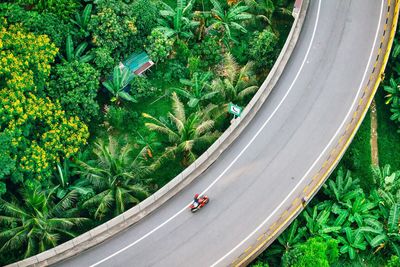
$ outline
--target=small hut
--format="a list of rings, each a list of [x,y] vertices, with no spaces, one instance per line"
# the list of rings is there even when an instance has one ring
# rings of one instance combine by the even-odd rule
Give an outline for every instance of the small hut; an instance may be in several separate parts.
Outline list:
[[[134,53],[130,55],[127,59],[120,63],[120,68],[124,68],[125,67],[129,68],[130,71],[136,75],[141,75],[152,66],[154,65],[154,63],[150,58],[147,53],[143,52],[139,52],[141,53]]]

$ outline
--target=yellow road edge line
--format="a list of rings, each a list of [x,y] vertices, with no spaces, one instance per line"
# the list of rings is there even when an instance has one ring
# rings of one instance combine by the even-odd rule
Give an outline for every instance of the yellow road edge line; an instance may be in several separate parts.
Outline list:
[[[378,88],[381,81],[382,73],[384,73],[391,50],[395,34],[395,30],[398,22],[398,14],[400,1],[396,0],[395,9],[392,23],[392,27],[389,39],[388,40],[388,45],[384,57],[380,71],[373,88],[372,93],[368,100],[368,108],[363,111],[360,118],[357,123],[350,135],[350,136],[343,147],[338,156],[332,163],[330,167],[327,172],[325,172],[320,181],[315,187],[311,189],[313,191],[306,197],[312,196],[315,192],[325,180],[326,177],[339,160],[344,152],[347,148],[354,137],[365,116]],[[240,266],[249,259],[257,252],[279,231],[280,231],[293,216],[295,214],[300,210],[302,206],[300,205],[295,208],[295,209],[290,215],[290,216],[286,218],[284,222],[280,224],[278,228],[274,230],[272,234],[268,235],[268,237],[260,244],[256,247],[245,257],[237,264],[234,266]],[[390,0],[388,5],[390,8]],[[276,221],[273,225],[277,225]],[[273,227],[271,225],[270,229]]]

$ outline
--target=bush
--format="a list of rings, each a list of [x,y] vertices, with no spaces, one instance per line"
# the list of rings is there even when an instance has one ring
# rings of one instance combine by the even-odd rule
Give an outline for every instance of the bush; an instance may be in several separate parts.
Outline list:
[[[146,46],[146,50],[149,54],[151,59],[156,62],[161,62],[165,61],[170,54],[172,50],[174,41],[171,39],[167,37],[158,29],[154,29],[148,37],[147,36],[148,41]]]
[[[57,65],[56,67],[48,88],[48,95],[55,100],[59,99],[62,106],[68,115],[73,116],[78,116],[83,121],[87,123],[89,122],[98,115],[99,106],[95,99],[100,85],[99,82],[99,72],[87,63],[82,63],[78,61],[71,62],[67,62]]]
[[[0,52],[3,57],[0,61],[0,80],[2,84],[0,91],[0,126],[1,132],[8,134],[12,137],[11,143],[12,147],[9,149],[11,158],[16,161],[16,170],[11,175],[11,179],[15,182],[22,182],[28,179],[42,180],[48,178],[51,174],[51,170],[55,163],[61,158],[73,156],[86,142],[88,135],[87,127],[76,117],[67,117],[58,102],[52,102],[48,97],[40,97],[44,85],[50,73],[50,65],[58,51],[46,36],[27,33],[18,25],[8,27],[0,26]]]
[[[198,56],[201,60],[203,69],[204,68],[208,68],[213,67],[219,64],[221,61],[223,57],[222,56],[221,45],[219,41],[216,37],[208,36],[206,36],[204,40],[200,43],[194,45],[193,49],[193,56]]]
[[[146,77],[140,76],[134,76],[133,80],[131,82],[131,87],[132,95],[133,95],[138,99],[143,99],[150,98],[158,96],[160,96],[162,90],[158,88],[152,85],[152,84]]]
[[[284,254],[282,258],[282,266],[300,267],[317,266],[323,267],[324,266],[328,267],[337,261],[339,256],[338,243],[336,240],[332,239],[325,240],[321,238],[309,238],[305,243],[300,245],[292,250]]]
[[[80,0],[59,0],[55,1],[31,0],[30,1],[24,0],[15,0],[15,2],[30,9],[37,11],[41,13],[53,13],[58,17],[64,19],[62,20],[67,21],[71,18],[69,17],[76,12],[80,6]]]
[[[400,258],[396,255],[392,255],[391,257],[385,266],[386,267],[400,267]]]
[[[57,47],[62,48],[68,33],[72,31],[72,25],[68,22],[63,21],[59,17],[54,14],[48,13],[43,13],[41,14],[35,11],[28,11],[15,4],[3,3],[5,4],[0,4],[0,17],[5,17],[10,24],[21,23],[25,29],[38,34],[46,34],[50,39]]]
[[[149,0],[137,0],[132,3],[131,8],[133,14],[136,18],[136,25],[138,33],[136,40],[136,47],[143,47],[147,41],[147,37],[151,34],[152,29],[157,26],[157,21],[159,14],[158,8],[155,4],[155,1]]]
[[[95,12],[92,16],[88,28],[92,33],[92,41],[93,45],[103,49],[95,52],[96,56],[101,56],[101,59],[95,59],[95,63],[101,68],[102,75],[106,74],[106,72],[110,70],[104,62],[102,62],[104,56],[109,62],[111,57],[112,58],[117,61],[125,57],[134,51],[137,31],[136,24],[136,16],[134,16],[133,12],[127,2],[115,0],[100,0],[95,2]],[[110,67],[112,68],[114,64]]]
[[[118,131],[121,131],[125,129],[130,125],[135,123],[138,119],[139,116],[137,112],[134,112],[126,109],[122,107],[109,106],[107,107],[106,108],[106,126],[111,127],[108,129],[114,129]]]
[[[276,35],[268,28],[260,32],[257,31],[253,33],[253,38],[249,39],[254,41],[250,42],[249,55],[251,60],[255,61],[259,68],[271,68],[273,65],[279,52],[277,48],[278,39]]]

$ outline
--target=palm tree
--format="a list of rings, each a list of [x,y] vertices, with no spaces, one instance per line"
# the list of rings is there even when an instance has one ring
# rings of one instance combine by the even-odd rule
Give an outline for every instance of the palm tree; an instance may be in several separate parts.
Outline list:
[[[135,143],[141,147],[142,148],[144,148],[148,157],[153,158],[154,149],[159,147],[162,145],[159,141],[155,132],[152,132],[148,134],[144,135],[143,135],[138,132],[137,131],[138,136],[135,140]],[[146,156],[144,154],[145,158],[146,160]]]
[[[149,172],[143,163],[143,154],[146,150],[142,149],[136,156],[132,156],[133,147],[129,144],[121,146],[116,139],[110,137],[108,144],[101,140],[97,141],[93,151],[97,159],[86,162],[78,162],[82,170],[78,172],[85,176],[93,185],[97,194],[83,203],[84,208],[95,207],[94,218],[102,219],[106,215],[112,214],[117,215],[125,211],[128,205],[137,204],[149,195],[144,185],[143,177]]]
[[[177,5],[175,9],[170,6],[162,1],[161,2],[165,10],[160,10],[160,14],[163,18],[158,20],[161,26],[156,28],[160,30],[169,38],[174,37],[178,39],[189,39],[193,37],[193,30],[200,25],[200,22],[193,20],[193,14],[192,12],[193,6],[196,0],[189,0],[188,2],[185,0],[177,0]]]
[[[110,92],[113,96],[111,100],[113,102],[117,102],[117,105],[120,101],[120,99],[123,99],[132,102],[138,102],[135,98],[125,91],[124,90],[124,89],[132,79],[132,78],[134,74],[131,73],[128,68],[124,67],[116,66],[114,68],[112,80],[108,80],[105,82],[103,82],[104,87]]]
[[[72,191],[61,200],[57,202],[54,199],[54,190],[46,193],[37,189],[33,190],[25,189],[21,191],[21,200],[17,201],[16,198],[10,202],[0,199],[0,223],[7,227],[0,232],[0,253],[14,251],[18,252],[23,251],[25,258],[56,246],[61,241],[67,238],[73,238],[77,234],[70,229],[76,226],[80,226],[89,220],[81,217],[74,217],[75,209],[70,209],[76,197],[76,192]]]
[[[212,18],[210,27],[214,29],[222,32],[223,40],[225,41],[225,45],[229,48],[229,42],[232,41],[237,42],[231,34],[235,31],[239,31],[243,33],[247,32],[246,28],[239,24],[244,21],[252,18],[252,15],[246,12],[250,7],[243,5],[242,6],[240,2],[231,7],[226,10],[221,4],[218,0],[210,0],[213,6],[211,12]]]
[[[178,155],[183,155],[182,165],[187,166],[196,159],[197,156],[194,151],[199,146],[212,143],[218,137],[219,133],[211,131],[214,125],[214,121],[210,119],[204,119],[204,115],[201,112],[193,113],[187,117],[185,113],[184,105],[182,103],[175,92],[172,93],[173,108],[173,112],[168,114],[168,116],[172,123],[168,123],[160,119],[157,119],[146,113],[142,115],[152,121],[145,124],[147,128],[152,131],[156,131],[164,135],[168,138],[168,146],[163,155],[159,157],[157,161],[154,163],[153,167],[158,168],[165,160]]]
[[[271,22],[272,16],[275,10],[275,6],[272,0],[257,0],[254,5],[257,10],[262,11],[255,17],[260,18],[266,21],[268,25],[271,25]]]
[[[175,88],[174,90],[180,95],[190,100],[187,104],[190,108],[199,107],[199,103],[211,99],[219,92],[215,91],[207,92],[208,82],[212,74],[208,72],[206,73],[201,73],[195,72],[193,75],[191,80],[185,79],[180,79],[180,83],[186,86],[185,88]]]
[[[253,63],[249,62],[240,69],[233,57],[229,52],[224,57],[223,63],[220,68],[220,77],[214,80],[211,84],[212,91],[218,91],[222,95],[226,102],[230,102],[237,103],[242,101],[246,97],[254,93],[258,90],[257,82],[254,74],[253,73]]]

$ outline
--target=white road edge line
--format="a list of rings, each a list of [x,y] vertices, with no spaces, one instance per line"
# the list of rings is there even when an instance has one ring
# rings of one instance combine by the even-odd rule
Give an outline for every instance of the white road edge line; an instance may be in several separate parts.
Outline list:
[[[311,49],[316,30],[319,17],[321,0],[319,0],[318,12],[316,22],[310,43],[307,52],[299,69],[291,85],[281,101],[269,117],[249,142],[235,158],[221,174],[200,194],[204,194],[221,179],[224,174],[230,169],[254,141],[261,132],[272,118],[280,107],[292,89],[299,76],[300,73],[306,62],[309,53]],[[89,266],[91,267],[95,267],[117,255],[135,245],[152,234],[172,220],[187,209],[187,207],[191,202],[183,208],[164,222],[138,239],[134,242],[123,248],[117,251],[105,258]]]
[[[374,50],[378,36],[378,35],[382,20],[383,8],[383,4],[385,1],[381,0],[381,9],[379,21],[374,41],[370,55],[364,74],[357,93],[356,97],[353,102],[351,108],[347,114],[345,118],[333,137],[320,155],[306,173],[301,179],[294,189],[290,192],[277,208],[251,233],[243,240],[236,246],[221,258],[210,266],[213,267],[218,264],[246,242],[252,236],[262,228],[268,221],[282,206],[297,189],[303,181],[310,173],[322,156],[330,146],[344,125],[354,108],[355,104],[358,99],[360,92],[363,87],[364,81],[369,68],[371,63],[372,55],[374,54]],[[321,4],[321,0],[319,0],[319,5]]]

